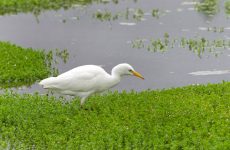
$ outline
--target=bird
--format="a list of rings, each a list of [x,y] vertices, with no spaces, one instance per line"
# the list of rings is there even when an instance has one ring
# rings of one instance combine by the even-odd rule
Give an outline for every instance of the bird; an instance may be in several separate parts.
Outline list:
[[[85,102],[88,97],[95,93],[99,93],[111,88],[115,86],[120,82],[122,77],[128,75],[136,76],[137,77],[141,79],[145,79],[144,78],[141,74],[136,71],[135,71],[133,67],[127,63],[121,63],[112,68],[111,74],[107,73],[101,66],[93,65],[87,65],[79,66],[61,74],[56,77],[49,77],[40,81],[39,84],[45,89],[49,89],[61,94],[66,95],[76,96],[80,98],[80,105],[82,106]]]

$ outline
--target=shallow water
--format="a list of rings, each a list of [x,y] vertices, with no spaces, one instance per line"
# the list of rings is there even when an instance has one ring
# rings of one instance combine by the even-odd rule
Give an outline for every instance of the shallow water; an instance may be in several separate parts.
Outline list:
[[[79,65],[91,64],[102,65],[109,73],[113,66],[123,62],[126,62],[130,64],[145,77],[145,81],[132,77],[125,77],[121,83],[113,89],[120,90],[128,90],[133,89],[138,91],[148,89],[153,89],[175,87],[183,86],[192,84],[215,83],[230,79],[230,72],[195,75],[191,73],[197,72],[218,70],[222,71],[229,70],[230,66],[230,49],[223,49],[221,54],[216,57],[212,54],[207,52],[203,54],[201,58],[189,50],[178,47],[173,48],[164,53],[156,52],[150,52],[145,49],[133,49],[130,41],[140,38],[140,39],[163,38],[165,31],[172,37],[179,38],[183,37],[190,38],[203,37],[211,40],[220,38],[223,39],[230,39],[229,30],[230,26],[229,21],[224,13],[223,9],[216,15],[211,18],[195,11],[193,1],[177,0],[164,0],[158,1],[146,0],[135,2],[131,0],[125,1],[120,1],[117,5],[112,3],[106,4],[95,4],[87,6],[73,8],[68,10],[50,11],[43,12],[37,18],[32,14],[23,14],[0,16],[0,40],[5,41],[9,41],[25,47],[41,48],[49,50],[57,48],[60,49],[68,49],[70,56],[70,60],[65,64],[61,62],[58,66],[60,74]],[[102,22],[92,17],[94,13],[100,10],[108,10],[113,13],[125,12],[127,8],[132,9],[141,8],[144,12],[144,16],[141,22],[130,18],[127,21],[124,17],[114,21],[106,21]],[[18,92],[24,92],[45,91],[36,84],[29,88],[21,88]],[[152,10],[157,8],[164,12],[158,19],[151,16]],[[208,27],[215,27],[224,28],[224,32],[212,32],[207,30]]]

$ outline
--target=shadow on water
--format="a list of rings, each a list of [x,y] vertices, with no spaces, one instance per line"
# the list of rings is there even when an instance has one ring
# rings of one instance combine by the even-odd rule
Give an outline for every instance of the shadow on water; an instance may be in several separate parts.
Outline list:
[[[69,60],[65,63],[60,61],[57,65],[60,74],[80,65],[91,64],[102,65],[109,73],[114,65],[124,62],[130,63],[138,71],[142,73],[146,80],[142,81],[132,77],[124,78],[120,84],[113,89],[118,90],[129,90],[134,89],[138,91],[146,89],[151,89],[175,87],[199,83],[206,83],[210,82],[214,83],[229,79],[229,72],[209,74],[198,76],[190,73],[201,71],[224,70],[229,70],[230,66],[229,58],[230,54],[229,47],[224,47],[218,57],[214,55],[216,51],[213,49],[211,54],[208,50],[200,53],[189,51],[189,45],[181,46],[182,38],[186,44],[193,39],[193,43],[206,44],[211,41],[220,40],[229,40],[229,21],[226,16],[225,11],[220,11],[210,19],[206,17],[201,13],[196,12],[196,3],[192,1],[175,0],[173,3],[169,0],[155,1],[150,0],[142,1],[132,1],[134,0],[118,1],[115,0],[108,3],[105,1],[86,1],[82,4],[79,4],[80,1],[74,1],[70,4],[66,4],[62,6],[58,4],[53,10],[51,6],[38,8],[39,22],[37,22],[33,14],[30,13],[26,14],[21,12],[35,12],[30,9],[23,11],[19,9],[8,13],[20,12],[18,15],[10,15],[0,17],[0,40],[9,41],[22,46],[27,47],[47,49],[67,49],[69,54]],[[149,51],[145,43],[152,39],[166,42],[163,35],[166,33],[170,36],[169,44],[166,51],[158,53],[162,46],[161,42],[157,44],[156,53]],[[21,88],[17,90],[23,92],[45,91],[36,83],[29,88]],[[143,39],[145,48],[137,49],[130,46],[135,39]],[[95,19],[95,15],[102,19],[106,11],[107,20]],[[218,31],[224,29],[223,32],[215,32],[214,28]],[[86,5],[83,7],[78,7],[78,5]],[[175,40],[177,40],[173,46],[171,47]],[[43,10],[52,10],[43,12]],[[147,45],[153,45],[151,42]],[[128,18],[126,17],[128,12]]]

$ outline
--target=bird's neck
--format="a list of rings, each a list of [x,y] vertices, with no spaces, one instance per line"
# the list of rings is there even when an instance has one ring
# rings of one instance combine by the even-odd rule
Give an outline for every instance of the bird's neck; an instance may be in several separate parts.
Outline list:
[[[114,85],[112,87],[116,85],[120,82],[121,78],[120,74],[116,73],[118,72],[112,71],[111,73],[111,77],[110,75],[111,79],[110,82],[111,80],[111,85]]]

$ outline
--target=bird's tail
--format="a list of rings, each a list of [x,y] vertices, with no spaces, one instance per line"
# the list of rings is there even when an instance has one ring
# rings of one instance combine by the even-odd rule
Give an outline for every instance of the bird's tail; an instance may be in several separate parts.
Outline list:
[[[51,85],[56,81],[56,77],[50,77],[45,79],[44,79],[38,83],[40,84],[38,85],[42,85],[44,89],[45,88],[49,88],[53,86]]]

